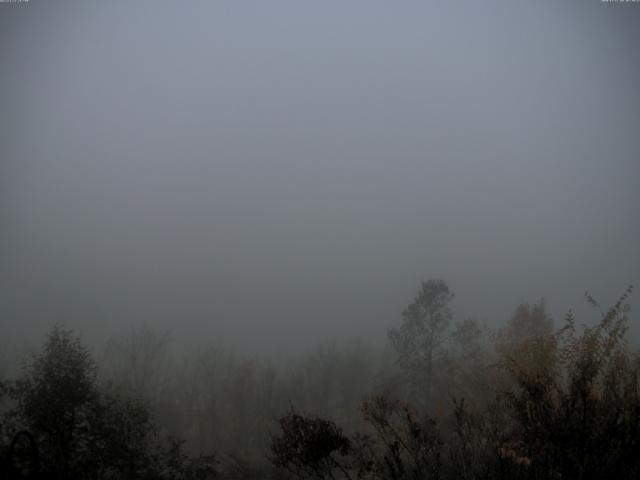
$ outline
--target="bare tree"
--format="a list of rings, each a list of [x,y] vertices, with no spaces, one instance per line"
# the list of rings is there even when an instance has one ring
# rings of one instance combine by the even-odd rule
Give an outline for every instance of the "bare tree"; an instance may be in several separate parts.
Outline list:
[[[431,402],[434,367],[434,356],[445,340],[445,333],[452,319],[452,313],[449,305],[454,295],[450,291],[448,285],[442,280],[430,280],[422,283],[421,288],[411,304],[402,313],[402,323],[400,327],[388,330],[388,336],[390,341],[397,353],[400,366],[409,374],[413,388],[412,395],[418,394],[425,399],[427,403]]]

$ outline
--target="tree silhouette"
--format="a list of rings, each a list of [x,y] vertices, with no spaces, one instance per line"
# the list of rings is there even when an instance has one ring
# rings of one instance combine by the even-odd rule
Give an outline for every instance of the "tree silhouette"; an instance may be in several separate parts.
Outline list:
[[[213,456],[191,458],[183,453],[180,441],[159,437],[148,404],[140,399],[122,396],[100,385],[97,380],[96,366],[87,349],[72,332],[57,326],[49,334],[42,351],[34,355],[24,364],[23,376],[7,387],[14,406],[3,417],[3,433],[11,435],[14,431],[27,430],[29,437],[38,448],[42,469],[48,477],[68,480],[117,478],[140,479],[208,478],[214,471]]]
[[[421,288],[411,304],[402,313],[402,326],[388,330],[388,337],[398,356],[399,365],[409,374],[414,391],[412,396],[422,398],[428,403],[431,402],[435,355],[436,351],[444,343],[444,334],[453,318],[449,305],[454,295],[450,291],[448,285],[442,280],[430,280],[421,283]]]

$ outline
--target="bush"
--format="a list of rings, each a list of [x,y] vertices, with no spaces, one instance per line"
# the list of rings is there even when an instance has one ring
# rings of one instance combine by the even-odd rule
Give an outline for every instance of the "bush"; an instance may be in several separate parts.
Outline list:
[[[295,412],[291,412],[279,420],[282,436],[273,439],[271,447],[272,455],[272,463],[277,467],[285,468],[299,478],[335,478],[334,473],[337,470],[348,476],[347,467],[344,463],[344,458],[352,452],[351,442],[333,422],[314,417],[307,417]]]

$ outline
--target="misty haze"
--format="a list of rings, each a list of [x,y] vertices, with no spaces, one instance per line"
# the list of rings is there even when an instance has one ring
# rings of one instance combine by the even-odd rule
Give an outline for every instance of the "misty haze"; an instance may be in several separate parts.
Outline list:
[[[640,266],[640,2],[569,1],[230,1],[0,1],[0,478],[72,479],[630,479],[640,475],[640,329],[635,322]]]

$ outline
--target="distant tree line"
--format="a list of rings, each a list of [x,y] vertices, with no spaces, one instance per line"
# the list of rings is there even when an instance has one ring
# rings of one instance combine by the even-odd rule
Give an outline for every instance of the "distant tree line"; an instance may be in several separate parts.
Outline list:
[[[640,355],[626,342],[631,286],[613,307],[605,311],[591,295],[586,298],[600,316],[596,325],[578,328],[572,313],[556,328],[542,303],[519,305],[505,326],[493,330],[474,318],[455,320],[452,310],[453,293],[442,279],[423,282],[412,302],[402,311],[401,322],[388,330],[388,346],[382,350],[359,343],[321,347],[284,365],[232,355],[219,345],[179,355],[171,351],[169,334],[143,327],[111,341],[97,360],[74,333],[58,325],[49,333],[42,350],[26,359],[18,375],[0,375],[0,478],[119,479],[425,479],[628,479],[640,476]]]

